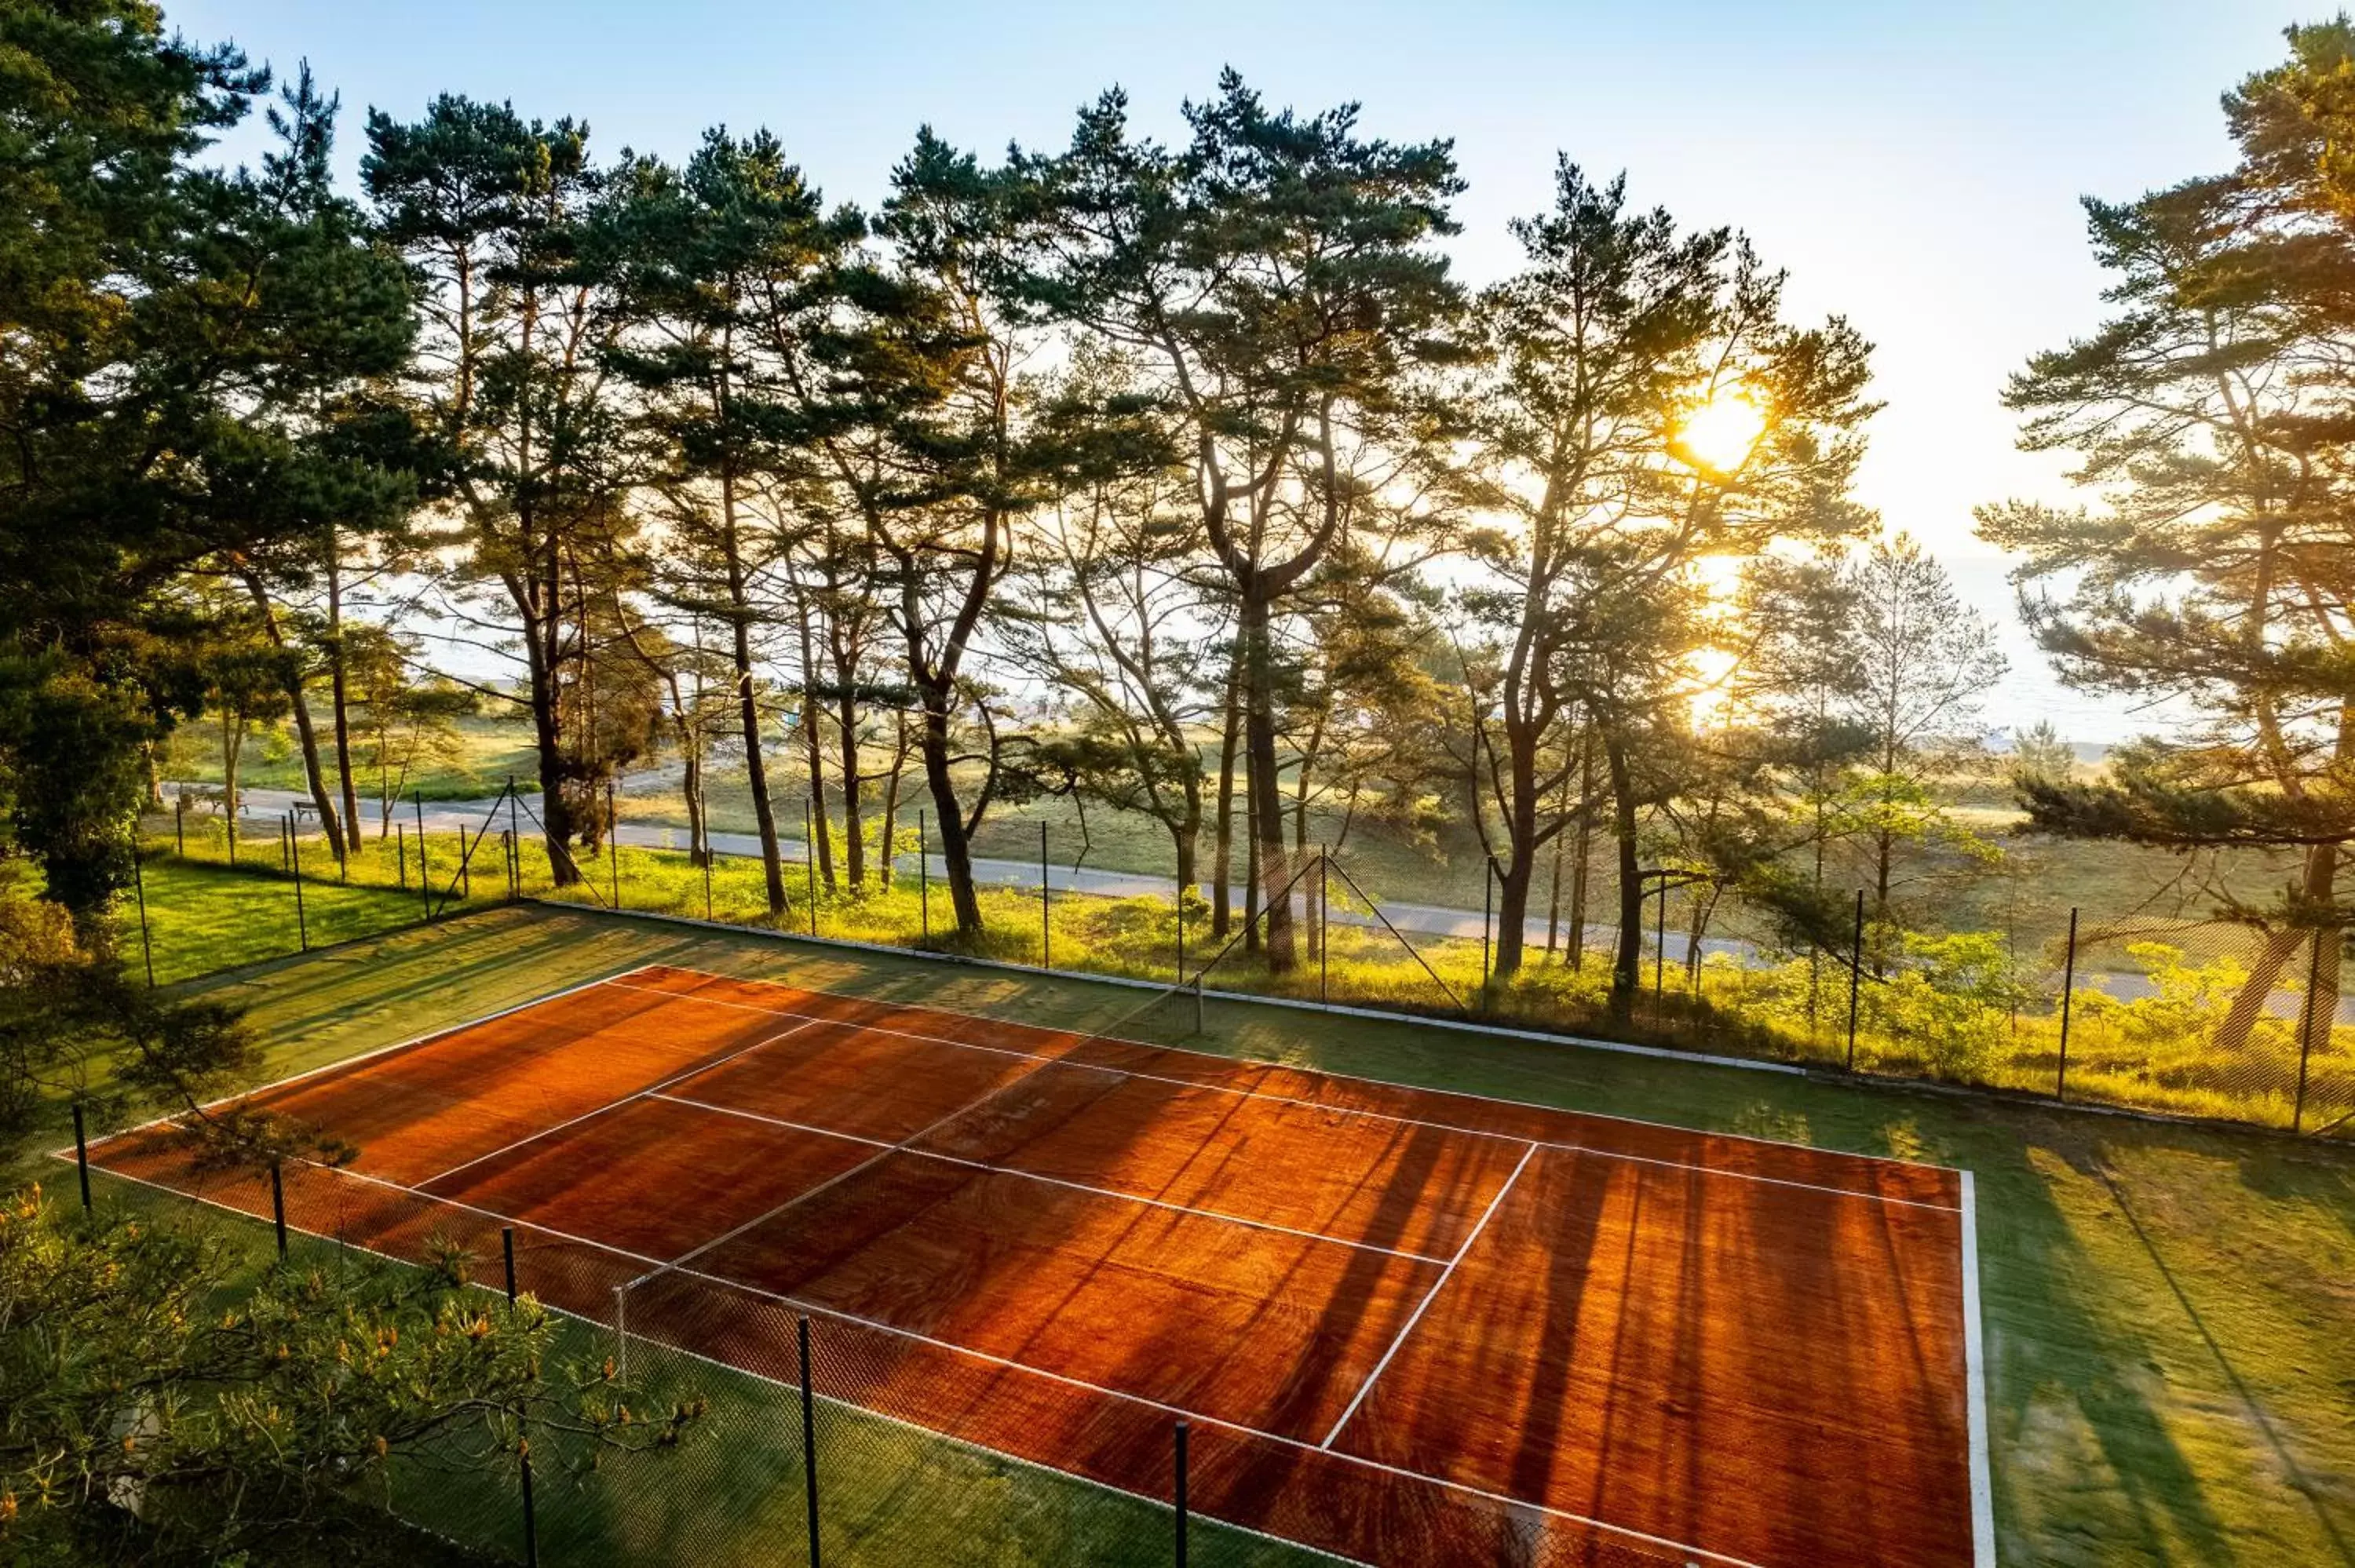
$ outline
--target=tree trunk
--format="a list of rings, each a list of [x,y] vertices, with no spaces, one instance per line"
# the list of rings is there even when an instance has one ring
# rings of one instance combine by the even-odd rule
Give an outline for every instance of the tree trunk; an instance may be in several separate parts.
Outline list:
[[[1263,938],[1258,920],[1262,885],[1260,880],[1260,840],[1256,831],[1256,799],[1246,778],[1244,795],[1245,858],[1246,862],[1243,886],[1242,933],[1244,952],[1256,957],[1263,949]]]
[[[1614,823],[1618,871],[1618,933],[1612,987],[1613,1010],[1624,1018],[1640,987],[1643,895],[1636,842],[1636,811],[1625,743],[1616,733],[1606,731],[1602,741],[1614,797]]]
[[[341,611],[341,569],[339,540],[332,524],[325,531],[325,566],[327,588],[328,621],[326,645],[330,671],[332,735],[343,804],[345,834],[336,850],[338,860],[344,859],[345,847],[358,853],[364,846],[357,783],[351,761],[347,684],[347,662]]]
[[[957,798],[950,771],[949,690],[928,683],[920,688],[924,713],[921,747],[926,780],[939,821],[941,850],[949,883],[953,910],[958,932],[971,937],[984,929],[972,868],[970,843],[963,810]]]
[[[242,745],[247,726],[242,712],[225,703],[222,708],[220,720],[224,779],[223,806],[230,829],[230,860],[234,861],[235,823],[240,802],[239,778]]]
[[[1211,935],[1214,939],[1226,938],[1232,924],[1231,898],[1234,777],[1240,736],[1239,663],[1231,663],[1226,686],[1217,803],[1215,808]]]
[[[1266,957],[1271,974],[1289,972],[1297,963],[1289,886],[1289,858],[1284,837],[1276,747],[1272,611],[1266,600],[1247,588],[1241,605],[1245,650],[1245,748],[1254,839],[1258,848],[1256,881],[1266,916]]]
[[[1532,727],[1508,726],[1508,762],[1510,778],[1506,801],[1510,813],[1505,824],[1508,855],[1498,874],[1497,915],[1493,980],[1508,980],[1521,966],[1525,945],[1529,896],[1534,874],[1540,804],[1536,777],[1538,736]]]
[[[341,857],[344,841],[338,816],[325,782],[317,739],[299,669],[284,639],[274,609],[258,574],[249,572],[242,575],[272,646],[285,656],[285,689],[294,718],[308,788],[324,832]]]
[[[810,622],[815,613],[808,599],[798,592],[799,585],[795,581],[803,681],[801,729],[806,766],[811,842],[805,846],[805,856],[814,856],[822,880],[830,894],[837,886],[832,855],[828,802],[824,783],[822,724],[823,707],[816,692],[815,644]]]
[[[864,888],[865,875],[860,768],[857,726],[857,705],[853,689],[844,677],[838,702],[837,723],[839,757],[838,768],[845,827],[844,871],[848,887],[854,894]]]
[[[1591,728],[1582,740],[1580,802],[1575,837],[1568,938],[1569,962],[1574,973],[1582,969],[1587,927],[1593,816],[1594,772],[1594,736]]]
[[[876,874],[879,885],[888,892],[892,885],[898,815],[900,802],[904,767],[908,752],[905,721],[903,713],[897,718],[894,752],[891,767],[887,776],[879,840],[876,855]]]

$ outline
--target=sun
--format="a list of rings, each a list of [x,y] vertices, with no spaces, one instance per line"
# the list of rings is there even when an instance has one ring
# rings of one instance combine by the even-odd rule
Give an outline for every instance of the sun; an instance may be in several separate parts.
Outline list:
[[[1765,429],[1765,413],[1746,392],[1727,390],[1699,406],[1686,417],[1678,432],[1678,443],[1683,454],[1699,466],[1721,474],[1742,467]]]

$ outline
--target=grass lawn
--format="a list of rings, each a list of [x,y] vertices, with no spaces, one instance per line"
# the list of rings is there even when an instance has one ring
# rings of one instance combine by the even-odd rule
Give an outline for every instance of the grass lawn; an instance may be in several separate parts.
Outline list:
[[[528,723],[485,714],[453,720],[459,736],[451,757],[431,762],[398,783],[401,798],[421,792],[428,800],[473,799],[496,793],[509,775],[527,779],[537,779],[536,753]],[[306,790],[302,758],[289,721],[250,730],[240,750],[240,787]],[[217,719],[210,715],[177,726],[165,744],[157,764],[164,777],[217,787],[222,782],[221,736]],[[379,779],[356,756],[355,776],[364,809],[378,800]],[[334,760],[325,738],[325,715],[321,711],[323,758],[333,788]]]
[[[370,842],[342,878],[317,834],[305,836],[299,909],[295,879],[279,868],[278,849],[272,842],[246,840],[235,869],[225,864],[225,845],[189,839],[189,856],[175,853],[169,825],[158,831],[151,821],[144,841],[144,895],[155,977],[163,984],[227,968],[381,933],[421,919],[425,910],[413,862],[396,864],[395,847]],[[503,863],[495,844],[482,852],[468,884],[477,905],[504,892]],[[123,952],[136,969],[142,960],[137,899],[124,899],[117,906]],[[438,892],[459,856],[457,834],[437,834],[431,841]],[[448,913],[462,906],[453,897]]]
[[[1211,1001],[1197,1049],[1962,1167],[1977,1171],[1997,1516],[2002,1561],[2014,1563],[2355,1564],[2355,1162],[2341,1150],[1938,1094],[1793,1077],[1434,1031],[1404,1020],[1335,1019],[1244,1003]],[[237,999],[269,1045],[271,1076],[325,1063],[630,966],[658,960],[1067,1027],[1156,1033],[1134,1014],[1139,993],[1073,980],[994,972],[597,915],[527,907],[497,910],[191,982],[190,990]],[[873,1516],[901,1532],[870,1561],[947,1561],[959,1514],[899,1495]],[[34,1170],[33,1150],[63,1139],[63,1115],[15,1157],[19,1174]]]

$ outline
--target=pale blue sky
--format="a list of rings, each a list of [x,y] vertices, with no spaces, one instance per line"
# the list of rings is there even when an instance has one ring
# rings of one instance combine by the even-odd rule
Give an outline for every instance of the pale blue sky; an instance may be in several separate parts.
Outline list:
[[[438,90],[510,100],[527,114],[586,118],[598,145],[684,155],[707,123],[771,127],[829,196],[870,202],[921,123],[975,148],[1060,143],[1077,106],[1110,84],[1125,86],[1146,125],[1174,132],[1178,104],[1231,62],[1270,99],[1309,108],[1356,98],[1371,130],[1399,139],[1452,136],[1471,189],[1459,205],[1458,267],[1478,282],[1511,266],[1505,219],[1545,204],[1557,148],[1598,172],[1628,171],[1634,195],[1693,224],[1734,224],[1792,275],[1790,299],[1806,314],[1844,312],[1874,343],[1881,398],[1862,499],[1937,547],[1990,610],[2006,603],[1998,569],[1969,538],[1969,506],[2016,493],[2061,498],[2057,463],[2015,453],[1999,385],[2025,355],[2094,323],[2100,277],[2086,256],[2077,196],[2126,196],[2227,163],[2219,93],[2282,54],[2281,27],[2326,14],[2244,0],[2007,0],[1995,4],[1572,4],[1322,5],[1286,0],[1186,6],[874,3],[825,7],[685,0],[643,5],[256,0],[167,0],[167,16],[195,38],[231,38],[284,69],[304,56],[345,101],[344,164],[356,161],[363,105],[413,117]],[[2051,715],[2081,739],[2109,739],[2138,726],[2060,693],[2024,667],[1987,716],[2001,725]],[[2013,639],[2016,666],[2036,658]]]

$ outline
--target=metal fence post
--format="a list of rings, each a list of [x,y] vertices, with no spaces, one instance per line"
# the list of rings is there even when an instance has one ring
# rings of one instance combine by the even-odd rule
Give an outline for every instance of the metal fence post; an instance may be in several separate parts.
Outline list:
[[[515,777],[510,775],[507,783],[507,801],[509,816],[508,835],[510,842],[511,885],[514,898],[521,899],[521,842],[518,814],[519,807]]]
[[[536,1513],[534,1500],[531,1460],[527,1437],[519,1441],[519,1471],[524,1533],[524,1553],[526,1568],[537,1568]]]
[[[92,1208],[91,1190],[90,1180],[84,1107],[78,1100],[71,1107],[81,1205],[86,1213]]]
[[[2058,1062],[2056,1076],[2056,1099],[2065,1101],[2068,1044],[2073,992],[2073,972],[2077,938],[2079,910],[2073,906],[2070,913],[2061,1013]]]
[[[151,991],[156,986],[147,910],[144,891],[144,873],[139,847],[135,841],[133,847],[134,881],[146,979]]]
[[[2293,1133],[2302,1132],[2303,1108],[2307,1088],[2310,1053],[2318,1012],[2318,974],[2323,944],[2329,933],[2318,927],[2313,934],[2305,1016],[2302,1020],[2298,1069],[2294,1103]],[[2322,1024],[2327,1031],[2336,1022],[2334,1019]]]
[[[819,933],[816,888],[815,829],[812,800],[805,794],[805,854],[806,883],[810,915],[810,932],[815,938]]]
[[[799,1359],[803,1430],[803,1450],[809,1568],[820,1568],[819,1498],[814,1425],[815,1405],[812,1383],[809,1319],[805,1315],[797,1319],[797,1341]]]
[[[1329,852],[1320,844],[1317,926],[1317,942],[1319,963],[1320,1002],[1329,1003],[1329,927],[1327,916],[1329,903]]]
[[[1495,872],[1493,863],[1484,858],[1484,897],[1482,943],[1482,985],[1484,992],[1489,981],[1491,968],[1491,932],[1493,924]]]
[[[502,1226],[502,1245],[504,1262],[506,1296],[509,1306],[513,1308],[517,1298],[517,1288],[515,1253],[514,1228],[510,1226]]]
[[[1852,1072],[1855,1066],[1865,916],[1865,892],[1860,887],[1856,894],[1852,944],[1847,1042],[1846,1069]]]
[[[1655,988],[1656,1019],[1664,1002],[1665,945],[1665,920],[1668,884],[1666,870],[1660,874],[1656,913],[1656,969]]]
[[[407,874],[407,825],[396,823],[397,872],[400,888],[405,891],[408,885]]]
[[[1041,916],[1042,928],[1042,968],[1051,969],[1051,899],[1049,865],[1049,840],[1048,824],[1042,820],[1039,824]]]
[[[431,921],[433,917],[433,905],[431,894],[428,850],[422,814],[421,792],[414,792],[412,798],[418,842],[418,857],[420,872],[420,888],[426,920]]]
[[[288,1241],[283,1196],[282,1165],[274,1159],[271,1166],[272,1213],[278,1257],[282,1261],[287,1257]]]
[[[1174,1436],[1174,1467],[1173,1488],[1175,1520],[1175,1562],[1178,1568],[1186,1568],[1188,1558],[1189,1511],[1188,1487],[1188,1422],[1181,1417],[1176,1423]]]
[[[613,909],[621,909],[621,899],[619,872],[620,846],[614,782],[609,778],[607,788],[608,816],[606,847],[610,862],[610,877]]]
[[[176,852],[180,857],[185,858],[185,824],[186,799],[184,793],[175,796],[175,819]]]
[[[919,821],[920,914],[922,936],[924,940],[929,940],[929,883],[928,827],[926,812],[920,809]]]
[[[299,838],[294,826],[293,815],[290,811],[287,821],[287,839],[290,866],[292,871],[298,923],[298,943],[301,951],[307,953],[307,926],[299,850]]]

